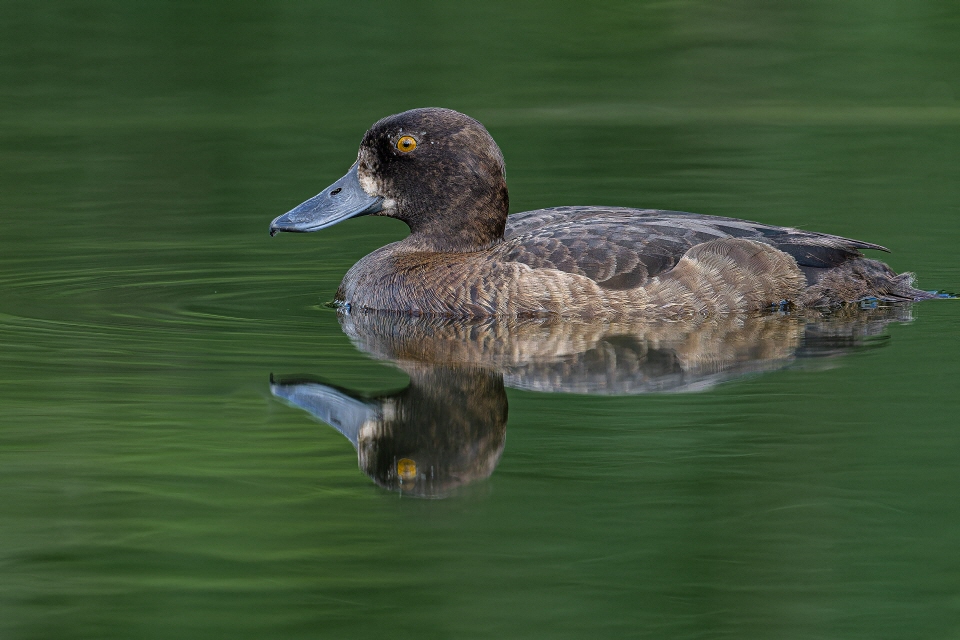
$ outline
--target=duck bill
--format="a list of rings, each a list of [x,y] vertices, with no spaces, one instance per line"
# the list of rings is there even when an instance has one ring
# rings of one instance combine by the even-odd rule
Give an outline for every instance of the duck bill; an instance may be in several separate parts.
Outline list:
[[[366,193],[360,185],[358,174],[358,165],[354,164],[347,174],[320,193],[288,212],[274,219],[270,226],[270,235],[274,236],[279,232],[311,232],[326,228],[347,219],[380,211],[383,199]]]
[[[364,425],[377,422],[380,416],[376,408],[373,404],[354,397],[340,389],[314,381],[302,379],[274,380],[271,375],[270,391],[274,396],[282,399],[292,406],[302,409],[321,421],[333,427],[349,440],[355,448],[358,447],[360,432]]]

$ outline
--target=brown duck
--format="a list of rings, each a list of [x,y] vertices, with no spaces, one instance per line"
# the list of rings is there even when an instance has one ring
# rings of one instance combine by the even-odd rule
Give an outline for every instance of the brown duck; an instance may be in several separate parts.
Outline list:
[[[271,223],[270,233],[315,231],[359,215],[389,216],[406,222],[411,235],[368,254],[348,271],[337,292],[335,302],[348,308],[460,317],[552,315],[585,318],[673,318],[761,310],[777,305],[824,307],[871,298],[887,301],[912,301],[936,296],[912,287],[912,274],[896,274],[884,263],[864,257],[860,249],[888,250],[878,245],[836,236],[721,217],[660,210],[580,206],[534,210],[508,216],[508,193],[501,150],[478,121],[450,109],[421,108],[390,116],[374,124],[364,135],[356,162],[342,179]]]

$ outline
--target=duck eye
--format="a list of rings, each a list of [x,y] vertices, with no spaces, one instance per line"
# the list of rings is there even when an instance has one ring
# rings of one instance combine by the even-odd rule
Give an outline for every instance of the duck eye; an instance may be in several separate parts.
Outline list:
[[[417,474],[417,466],[415,461],[407,458],[402,458],[397,463],[397,473],[400,478],[404,480],[410,480],[415,478]]]
[[[414,150],[417,146],[417,142],[412,136],[406,135],[399,138],[396,145],[397,149],[404,153],[408,153]]]

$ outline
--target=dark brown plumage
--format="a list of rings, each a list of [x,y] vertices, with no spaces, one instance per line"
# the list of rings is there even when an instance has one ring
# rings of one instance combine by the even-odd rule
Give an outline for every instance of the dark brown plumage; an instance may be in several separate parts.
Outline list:
[[[883,263],[863,257],[861,249],[887,250],[879,245],[828,235],[728,218],[668,211],[597,207],[560,207],[508,215],[508,197],[501,151],[480,123],[453,110],[414,109],[379,121],[364,135],[357,162],[347,175],[324,192],[274,221],[270,231],[313,231],[360,214],[384,215],[403,220],[411,229],[409,237],[376,250],[349,269],[336,295],[336,302],[356,308],[463,317],[554,315],[579,318],[680,317],[760,310],[771,305],[832,306],[871,297],[889,301],[917,300],[934,296],[911,287],[911,274],[897,275]]]

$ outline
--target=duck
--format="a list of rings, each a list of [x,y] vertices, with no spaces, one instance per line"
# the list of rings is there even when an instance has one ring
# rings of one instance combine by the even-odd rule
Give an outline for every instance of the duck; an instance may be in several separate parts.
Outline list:
[[[913,287],[913,273],[898,274],[882,262],[864,256],[862,250],[889,251],[884,246],[843,237],[732,218],[666,210],[595,206],[561,206],[510,214],[503,153],[482,123],[460,112],[443,108],[419,108],[382,118],[363,135],[356,160],[344,176],[318,194],[270,222],[270,234],[317,231],[361,215],[386,216],[405,222],[410,235],[373,251],[347,271],[335,295],[334,304],[345,309],[460,318],[555,317],[590,319],[677,319],[778,309],[828,308],[866,300],[889,302],[915,301],[937,296]]]

